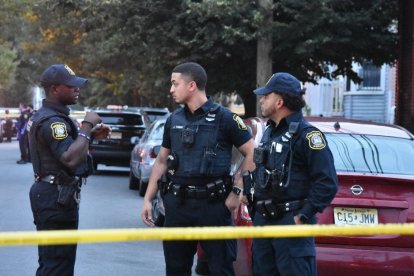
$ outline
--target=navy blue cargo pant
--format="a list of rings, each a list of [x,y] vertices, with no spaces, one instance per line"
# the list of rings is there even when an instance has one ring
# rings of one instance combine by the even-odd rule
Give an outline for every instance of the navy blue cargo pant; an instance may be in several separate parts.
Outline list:
[[[253,239],[252,249],[253,261],[253,267],[254,275],[261,276],[277,275],[286,276],[316,276],[316,255],[314,239],[313,237],[307,237],[303,238],[273,238]],[[280,219],[272,220],[268,220],[260,214],[256,213],[253,220],[255,226],[276,225],[294,225],[294,212],[286,212]],[[315,218],[312,218],[310,223],[314,222]]]
[[[75,200],[72,200],[69,205],[64,207],[57,204],[58,193],[57,186],[46,182],[37,182],[32,185],[30,192],[30,199],[34,220],[37,230],[51,230],[74,229],[78,229],[78,206]],[[74,268],[76,256],[76,245],[51,245],[49,246],[38,246],[39,261],[39,266],[36,272],[36,276],[70,276],[74,275]]]
[[[170,192],[164,196],[165,216],[164,227],[180,227],[203,226],[228,226],[232,225],[231,213],[226,206],[223,200],[210,201],[207,199],[184,199],[182,203],[177,203],[176,197]],[[221,276],[234,275],[233,262],[236,258],[237,247],[236,240],[207,240],[199,242],[207,258],[211,275]],[[198,241],[164,241],[163,244],[167,276],[178,276],[191,275],[191,271]]]

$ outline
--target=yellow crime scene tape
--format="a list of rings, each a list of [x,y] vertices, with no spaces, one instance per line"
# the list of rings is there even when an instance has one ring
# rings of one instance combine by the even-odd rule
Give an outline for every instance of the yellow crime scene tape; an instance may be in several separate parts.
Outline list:
[[[414,223],[403,223],[401,224],[383,224],[368,226],[347,226],[325,225],[298,225],[276,226],[250,227],[248,226],[230,227],[159,228],[140,228],[118,229],[82,230],[66,230],[11,232],[0,232],[0,246],[33,245],[41,245],[64,244],[87,243],[123,242],[153,240],[200,240],[223,239],[250,238],[269,238],[319,236],[343,236],[386,235],[414,235]]]

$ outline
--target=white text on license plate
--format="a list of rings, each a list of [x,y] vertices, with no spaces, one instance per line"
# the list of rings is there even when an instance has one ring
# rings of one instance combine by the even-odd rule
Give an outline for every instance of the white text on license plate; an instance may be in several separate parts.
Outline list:
[[[121,139],[122,137],[122,133],[120,132],[112,132],[110,136],[111,139]]]
[[[335,225],[378,225],[378,213],[377,209],[364,208],[342,207],[334,207],[334,219]]]

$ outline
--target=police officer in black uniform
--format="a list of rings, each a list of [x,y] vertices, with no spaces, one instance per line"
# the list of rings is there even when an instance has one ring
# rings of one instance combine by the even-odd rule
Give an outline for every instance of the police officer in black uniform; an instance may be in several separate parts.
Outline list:
[[[154,165],[145,197],[141,216],[144,223],[150,226],[154,226],[151,211],[152,207],[151,202],[158,190],[157,182],[168,169],[168,181],[164,183],[162,190],[164,195],[165,217],[164,227],[225,226],[232,225],[231,211],[237,208],[240,202],[243,182],[241,178],[234,181],[234,186],[229,176],[233,144],[246,157],[242,166],[246,171],[254,168],[254,164],[252,159],[254,143],[246,127],[240,118],[215,102],[204,93],[207,80],[206,72],[200,64],[190,62],[178,65],[172,70],[170,95],[177,103],[181,103],[185,106],[175,110],[165,124],[162,146]],[[236,257],[236,240],[231,240],[199,241],[208,260],[209,269],[212,275],[234,275],[232,264]],[[167,275],[191,275],[191,269],[198,241],[164,241],[163,244]]]
[[[334,165],[333,157],[323,134],[304,119],[301,110],[305,105],[300,83],[295,77],[287,73],[275,73],[265,86],[254,91],[256,95],[261,95],[260,104],[262,115],[269,119],[260,144],[254,151],[254,161],[256,165],[256,169],[253,174],[254,184],[254,193],[247,196],[255,198],[251,204],[254,208],[253,222],[255,226],[276,225],[316,224],[315,214],[322,211],[333,199],[337,191],[338,182]],[[253,265],[254,275],[317,275],[314,237],[303,238],[276,238],[254,239],[252,248],[253,254]],[[251,187],[245,187],[245,191],[249,191]],[[244,180],[251,179],[249,175]]]
[[[87,113],[79,131],[73,121],[68,117],[69,113],[67,106],[76,103],[80,94],[79,88],[86,84],[87,79],[76,76],[68,66],[63,64],[55,64],[46,69],[41,76],[41,84],[45,89],[46,97],[41,108],[29,119],[28,126],[29,138],[35,181],[30,190],[30,201],[35,223],[37,230],[47,230],[78,229],[78,212],[80,196],[80,188],[85,179],[91,172],[93,166],[88,156],[88,149],[91,136],[100,137],[106,137],[110,130],[107,126],[96,126],[102,119],[94,112]],[[36,273],[37,276],[55,276],[73,275],[76,255],[76,245],[38,246],[39,266]]]

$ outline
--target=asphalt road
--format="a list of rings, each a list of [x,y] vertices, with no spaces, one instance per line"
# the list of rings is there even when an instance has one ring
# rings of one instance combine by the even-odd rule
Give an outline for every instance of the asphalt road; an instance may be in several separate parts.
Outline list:
[[[97,174],[89,177],[87,184],[82,189],[82,200],[80,210],[80,229],[132,228],[145,227],[140,218],[142,200],[137,191],[128,190],[128,168],[108,167],[100,165]],[[75,269],[75,275],[93,275],[105,276],[120,275],[124,276],[133,275],[165,275],[165,268],[161,241],[140,241],[138,242],[91,244],[84,244],[78,245],[77,258]],[[21,231],[35,231],[30,206],[28,194],[33,181],[32,164],[19,165],[15,163],[20,157],[17,140],[10,143],[0,143],[0,232]],[[0,276],[17,276],[34,275],[37,267],[37,246],[22,246],[4,247],[0,245]]]

